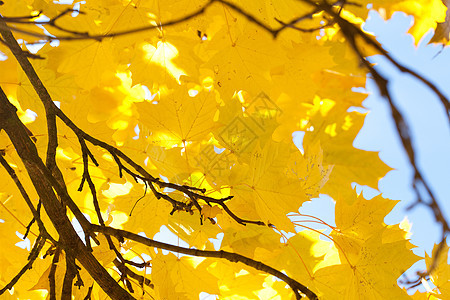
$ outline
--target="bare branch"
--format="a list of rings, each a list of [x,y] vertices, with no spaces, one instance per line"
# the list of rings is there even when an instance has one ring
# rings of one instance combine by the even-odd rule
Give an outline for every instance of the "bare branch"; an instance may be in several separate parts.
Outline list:
[[[8,100],[2,89],[0,89],[0,127],[6,132],[9,137],[25,167],[38,194],[42,201],[47,214],[57,230],[61,239],[61,244],[68,255],[72,255],[76,257],[106,293],[107,293],[114,299],[133,299],[133,297],[119,285],[115,281],[94,256],[86,247],[80,239],[66,215],[64,207],[55,195],[55,190],[61,198],[69,207],[73,204],[79,210],[66,191],[51,174],[40,158],[35,145],[31,140],[22,123],[16,113],[16,109]]]
[[[57,246],[56,245],[56,249],[54,250],[51,267],[50,266],[50,271],[48,276],[49,284],[49,299],[52,300],[56,300],[56,272],[58,265],[59,260],[61,253],[61,247]]]
[[[217,251],[200,250],[181,247],[156,241],[133,233],[128,231],[117,229],[111,227],[105,226],[92,225],[91,228],[93,231],[98,232],[116,237],[119,241],[123,241],[124,238],[129,239],[147,246],[193,256],[202,257],[211,257],[224,259],[234,263],[239,262],[258,270],[272,275],[284,281],[291,287],[298,299],[302,298],[299,293],[306,295],[310,300],[318,299],[315,293],[310,290],[305,286],[283,273],[263,263],[236,253],[229,252],[221,250]]]

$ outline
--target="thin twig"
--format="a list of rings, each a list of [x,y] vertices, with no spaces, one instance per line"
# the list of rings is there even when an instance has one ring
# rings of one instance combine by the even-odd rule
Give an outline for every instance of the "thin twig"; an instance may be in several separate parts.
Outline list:
[[[35,220],[38,226],[40,233],[44,238],[49,240],[56,245],[56,241],[48,232],[40,217],[39,211],[35,208],[29,196],[21,182],[17,176],[14,170],[8,163],[2,155],[0,155],[0,163],[7,172],[16,185],[19,191],[33,215],[33,220]],[[0,87],[0,92],[3,93],[3,91]]]
[[[1,295],[6,291],[12,289],[14,286],[19,280],[26,272],[27,270],[31,269],[33,264],[38,257],[40,252],[42,249],[44,245],[46,240],[43,236],[39,235],[34,244],[32,249],[31,249],[27,264],[25,265],[13,279],[1,289],[0,290],[0,295]]]

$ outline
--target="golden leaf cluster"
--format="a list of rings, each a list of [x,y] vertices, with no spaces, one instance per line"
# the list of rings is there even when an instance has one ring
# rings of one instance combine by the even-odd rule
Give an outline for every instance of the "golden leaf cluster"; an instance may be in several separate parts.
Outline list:
[[[37,42],[46,34],[52,41],[43,43],[31,63],[55,103],[82,130],[121,151],[161,181],[194,187],[213,199],[226,199],[226,206],[197,198],[199,205],[186,212],[152,192],[147,185],[128,174],[120,176],[114,155],[97,145],[89,148],[99,165],[89,162],[89,172],[106,225],[157,239],[167,230],[176,235],[175,245],[207,251],[221,250],[239,254],[272,267],[301,283],[322,299],[449,299],[447,257],[441,257],[431,279],[434,285],[428,291],[411,296],[397,284],[397,279],[420,258],[413,253],[405,224],[386,225],[383,220],[397,202],[380,196],[367,200],[352,189],[352,182],[378,189],[378,181],[391,169],[380,160],[377,153],[353,148],[353,141],[362,127],[365,115],[352,108],[361,106],[366,94],[351,89],[364,87],[367,73],[337,22],[333,22],[330,14],[314,7],[322,1],[272,0],[228,1],[86,0],[76,3],[80,11],[63,15],[54,22],[59,26],[16,24],[10,26],[25,50],[34,51]],[[284,282],[265,272],[242,264],[211,257],[192,257],[149,247],[133,241],[118,242],[116,246],[126,260],[147,264],[143,268],[128,267],[151,284],[143,284],[133,276],[125,280],[103,235],[99,235],[100,245],[93,245],[93,254],[116,280],[121,281],[136,299],[197,299],[202,291],[220,299],[294,299],[296,295]],[[20,270],[27,260],[28,250],[17,246],[33,217],[6,170],[0,168],[0,288],[4,287]],[[45,159],[48,140],[46,112],[26,75],[5,45],[0,44],[4,60],[0,61],[0,85],[15,106],[22,121],[33,134],[39,155]],[[446,8],[440,0],[370,1],[335,1],[331,8],[360,29],[368,14],[368,3],[387,18],[395,11],[403,11],[416,17],[410,32],[418,40],[430,29],[445,21]],[[94,223],[98,221],[91,190],[77,191],[85,171],[83,156],[76,133],[58,121],[56,161],[62,173],[68,192],[83,213]],[[32,267],[1,299],[44,299],[50,290],[48,279],[53,259],[43,251]],[[4,1],[0,13],[4,18],[41,14],[36,20],[52,19],[73,6],[52,1]],[[4,131],[0,135],[0,150],[29,193],[35,206],[39,201],[25,168]],[[335,202],[335,223],[299,213],[302,204],[317,200],[320,194],[328,194]],[[85,269],[78,271],[85,285],[72,291],[75,299],[107,299],[106,295]],[[56,296],[60,293],[66,266],[65,256],[61,254],[56,269]],[[190,201],[184,192],[166,187],[157,191],[181,203]],[[374,46],[357,39],[363,57],[375,54]],[[40,215],[50,234],[59,236],[43,209]],[[304,132],[301,150],[296,147],[292,138],[294,132]],[[33,224],[26,240],[33,246],[39,229]],[[273,28],[286,27],[275,34],[260,24]],[[183,19],[204,7],[202,13]]]

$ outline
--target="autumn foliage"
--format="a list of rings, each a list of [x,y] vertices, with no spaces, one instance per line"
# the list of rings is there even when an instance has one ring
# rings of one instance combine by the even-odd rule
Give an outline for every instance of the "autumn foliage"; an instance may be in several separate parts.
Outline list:
[[[394,11],[403,11],[416,17],[410,32],[417,41],[430,29],[443,28],[447,11],[441,0],[369,1],[275,1],[208,1],[88,0],[68,5],[45,0],[5,0],[0,7],[1,54],[0,69],[0,283],[0,299],[199,299],[199,294],[208,299],[446,299],[450,298],[446,243],[439,244],[439,257],[418,257],[412,252],[407,223],[386,226],[384,219],[398,201],[377,196],[369,201],[352,189],[352,182],[377,189],[379,180],[390,170],[375,153],[354,148],[352,144],[363,124],[365,115],[357,110],[367,95],[361,92],[370,74],[393,111],[393,116],[412,164],[416,163],[403,121],[392,100],[383,77],[365,58],[375,54],[390,56],[362,26],[371,7],[389,18]],[[417,279],[431,282],[431,289],[408,296],[407,287],[396,282],[409,267],[424,258],[429,268]],[[312,215],[304,215],[299,210],[307,201],[316,201],[321,193],[335,200],[335,224],[330,224]],[[429,85],[448,109],[448,100],[428,81],[394,61],[393,65]],[[179,240],[173,244],[157,242],[161,231],[170,230]],[[299,150],[292,140],[295,132],[305,133]],[[445,237],[448,232],[447,222],[435,215]],[[439,208],[432,194],[428,205],[435,213]],[[445,41],[445,36],[436,36],[436,41]],[[418,170],[415,179],[424,182]]]

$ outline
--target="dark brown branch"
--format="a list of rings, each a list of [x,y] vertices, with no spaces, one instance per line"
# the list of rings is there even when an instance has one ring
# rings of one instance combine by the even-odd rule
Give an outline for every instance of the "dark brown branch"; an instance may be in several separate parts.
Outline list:
[[[12,30],[48,41],[58,40],[62,41],[83,40],[95,40],[100,41],[106,38],[117,37],[131,34],[146,31],[177,25],[201,15],[212,5],[216,2],[224,5],[228,7],[269,33],[275,38],[278,34],[302,20],[310,18],[320,10],[307,13],[304,16],[298,17],[277,28],[273,28],[261,21],[259,19],[232,2],[225,0],[210,0],[197,10],[184,16],[158,25],[143,26],[129,30],[125,30],[103,34],[90,34],[87,32],[80,32],[65,28],[56,25],[56,20],[67,14],[67,10],[49,21],[30,22],[19,20],[11,20],[5,19],[6,22],[49,26],[66,33],[71,34],[67,36],[61,36],[55,37],[44,34],[32,32],[15,27],[10,29]],[[330,5],[338,5],[341,3],[345,3],[351,5],[359,5],[352,2],[339,0]]]
[[[6,22],[17,23],[36,24],[40,23],[36,21],[28,21],[31,19],[36,18],[42,15],[42,12],[37,12],[39,13],[35,15],[31,15],[12,17],[7,17],[3,16],[3,18]]]
[[[17,42],[9,29],[3,29],[8,27],[0,17],[0,33],[27,76],[36,92],[43,103],[45,110],[51,113],[51,110],[57,108],[53,102],[47,90],[38,76],[36,72]],[[50,174],[48,174],[49,169],[45,166],[40,166],[42,172],[45,172],[48,177],[47,179],[51,181],[59,196],[65,199],[63,199],[72,211],[82,226],[89,223],[78,207],[68,195],[66,187],[61,181],[54,177],[55,176],[50,170]],[[8,104],[10,105],[8,100],[2,91],[6,101],[4,102],[5,108]],[[21,125],[17,125],[23,127],[24,125],[19,121]],[[52,169],[56,170],[57,168]]]
[[[84,299],[85,300],[89,300],[91,299],[91,295],[93,290],[93,285],[91,285],[88,290],[87,294]]]
[[[68,255],[72,255],[77,258],[89,273],[105,292],[113,299],[132,299],[134,298],[119,285],[115,281],[94,256],[91,252],[87,251],[86,247],[80,239],[66,215],[64,208],[53,191],[56,191],[61,198],[65,202],[76,206],[64,188],[55,179],[39,157],[36,146],[31,140],[23,124],[19,119],[16,113],[16,109],[8,100],[2,89],[0,89],[0,128],[5,130],[16,150],[18,155],[22,161],[39,196],[42,200],[44,208],[57,231],[58,231],[61,241],[61,245]]]
[[[61,247],[57,245],[53,255],[52,262],[50,269],[49,276],[48,274],[49,286],[49,299],[52,300],[56,300],[56,272],[58,265],[59,260],[61,253]]]
[[[287,283],[292,289],[298,300],[301,299],[300,293],[304,294],[310,299],[318,299],[314,292],[313,292],[305,286],[283,273],[263,263],[236,253],[229,252],[221,250],[219,251],[211,251],[186,248],[156,241],[127,231],[105,226],[92,225],[91,229],[96,232],[101,232],[101,233],[116,237],[119,241],[123,241],[124,238],[140,243],[147,246],[193,256],[202,257],[209,257],[225,259],[231,262],[237,263],[239,262],[255,269],[277,277]]]
[[[32,219],[26,227],[26,230],[24,234],[22,239],[25,240],[27,237],[31,229],[31,228],[35,221],[35,220],[34,216]],[[40,210],[41,204],[41,203],[39,200],[36,210],[38,213],[38,215]]]
[[[138,282],[141,286],[146,285],[150,287],[150,288],[154,288],[154,285],[152,284],[150,279],[146,278],[143,276],[136,273],[127,267],[117,259],[116,258],[113,262],[116,267],[118,268],[121,273],[134,279],[138,281]],[[144,265],[147,266],[150,264],[146,262]]]
[[[41,38],[48,41],[59,40],[92,40],[92,39],[100,41],[105,38],[112,37],[116,37],[156,29],[161,27],[161,25],[153,25],[145,26],[129,30],[120,31],[112,33],[96,35],[91,35],[86,32],[80,32],[74,31],[57,26],[51,21],[39,23],[41,24],[45,23],[48,25],[58,29],[58,30],[72,34],[73,35],[67,36],[54,37],[43,34],[28,31],[18,28],[9,28],[13,31],[29,35],[34,37]],[[176,25],[189,20],[195,17],[204,13],[204,11],[216,0],[212,0],[199,9],[192,13],[164,24],[162,25],[166,27]],[[7,28],[7,26],[0,23],[0,30]],[[6,19],[5,22],[9,22]],[[33,22],[30,24],[34,24]]]
[[[79,136],[78,137],[82,152],[83,172],[81,183],[77,191],[81,191],[83,187],[83,182],[87,181],[93,200],[94,208],[100,225],[105,227],[105,223],[101,213],[101,209],[98,201],[96,188],[94,183],[89,173],[89,163],[88,158],[90,158],[94,164],[94,165],[99,166],[99,165],[94,156],[91,152],[87,146],[83,137]],[[106,239],[108,243],[110,249],[114,251],[117,257],[122,264],[128,264],[133,265],[137,267],[141,267],[141,264],[136,263],[125,259],[120,252],[116,247],[110,237],[106,235]],[[90,240],[86,241],[88,248],[90,248]],[[90,236],[85,227],[85,236]]]
[[[66,253],[66,269],[63,281],[62,289],[61,294],[61,300],[71,300],[72,298],[72,289],[74,277],[78,275],[79,279],[80,279],[78,270],[76,265],[75,260],[73,257],[69,257]],[[77,280],[76,285],[81,286],[83,285],[83,281],[79,282]]]

